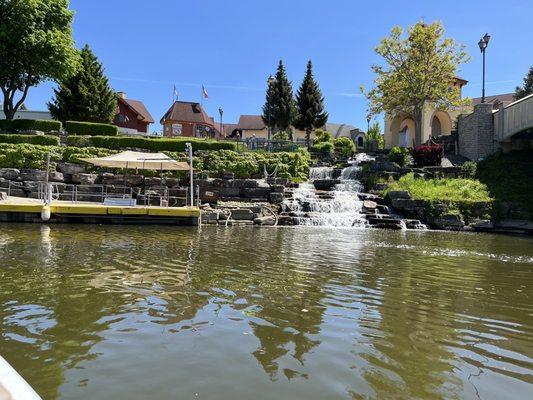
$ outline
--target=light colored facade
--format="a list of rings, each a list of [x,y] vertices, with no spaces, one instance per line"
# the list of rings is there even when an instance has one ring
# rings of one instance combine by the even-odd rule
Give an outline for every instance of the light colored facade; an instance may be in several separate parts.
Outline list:
[[[413,147],[426,142],[432,137],[451,134],[455,122],[459,115],[472,109],[470,106],[448,111],[438,110],[433,107],[426,104],[423,110],[422,121],[422,141],[417,141],[415,137],[415,123],[412,116],[405,114],[394,115],[386,114],[384,132],[385,147],[389,149],[396,146],[405,147]],[[453,87],[458,88],[461,94],[463,86],[467,84],[466,80],[456,77],[453,81]]]
[[[14,119],[18,119],[39,120],[53,120],[52,115],[47,111],[39,111],[25,110],[21,110],[19,109],[15,114]],[[5,119],[5,115],[3,111],[1,109],[0,111],[0,119]]]

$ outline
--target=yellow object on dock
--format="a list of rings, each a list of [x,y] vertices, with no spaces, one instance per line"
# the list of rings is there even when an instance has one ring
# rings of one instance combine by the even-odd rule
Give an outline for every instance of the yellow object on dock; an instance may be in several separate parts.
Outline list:
[[[198,225],[201,210],[197,207],[171,207],[149,206],[126,206],[108,205],[96,203],[74,203],[63,201],[54,201],[49,206],[51,217],[49,222],[67,222],[118,223],[155,223]],[[6,200],[0,202],[0,221],[16,221],[21,220],[35,222],[41,222],[41,213],[44,206],[41,200],[11,197]],[[23,218],[15,216],[12,214],[24,214]]]

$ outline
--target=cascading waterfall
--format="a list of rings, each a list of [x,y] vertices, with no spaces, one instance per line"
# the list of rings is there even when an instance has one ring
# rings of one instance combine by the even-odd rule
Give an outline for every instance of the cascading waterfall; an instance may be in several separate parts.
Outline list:
[[[333,190],[327,192],[317,191],[312,182],[319,179],[332,179],[334,170],[332,167],[324,167],[312,168],[310,172],[310,181],[302,184],[294,190],[292,198],[285,201],[285,209],[291,212],[299,225],[312,226],[353,227],[363,227],[368,224],[362,212],[362,201],[357,197],[363,185],[357,180],[361,161],[368,159],[367,154],[359,154],[350,166],[343,169],[339,178],[340,183],[336,184]]]

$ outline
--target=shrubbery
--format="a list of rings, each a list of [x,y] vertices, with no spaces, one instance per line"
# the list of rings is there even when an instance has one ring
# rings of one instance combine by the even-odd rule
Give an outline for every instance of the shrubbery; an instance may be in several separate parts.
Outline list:
[[[398,165],[402,167],[406,166],[409,162],[410,153],[409,149],[401,147],[393,147],[389,152],[387,157],[388,161],[397,163]]]
[[[192,144],[193,150],[237,150],[237,143],[226,141],[210,141],[202,139],[189,137],[177,138],[151,138],[120,136],[114,137],[96,136],[92,137],[84,136],[69,136],[67,142],[69,146],[88,147],[86,146],[105,148],[116,150],[131,148],[135,148],[156,151],[168,151],[181,152],[185,151],[185,144],[188,142]]]
[[[337,152],[342,156],[347,158],[351,157],[355,154],[356,150],[356,147],[354,142],[350,139],[346,137],[342,137],[338,138],[336,138],[333,142],[336,153]]]
[[[443,155],[443,147],[440,145],[422,145],[414,148],[412,154],[416,167],[435,166],[440,166]]]
[[[114,125],[108,124],[86,122],[72,121],[67,121],[65,124],[65,129],[69,134],[76,135],[104,136],[114,136],[118,135],[118,127]]]
[[[309,154],[304,149],[297,152],[286,152],[270,153],[250,152],[240,153],[228,150],[222,150],[220,151],[198,152],[196,156],[198,164],[196,167],[209,173],[214,176],[218,176],[225,172],[233,172],[236,178],[259,178],[263,177],[265,166],[268,173],[272,174],[275,170],[278,177],[283,177],[298,181],[307,179],[309,172]]]
[[[21,143],[25,143],[37,145],[43,145],[58,146],[60,145],[60,141],[59,137],[50,135],[43,136],[31,135],[9,134],[0,134],[0,143],[9,143],[14,144]]]
[[[334,152],[338,154],[339,156],[348,158],[355,155],[356,147],[353,141],[347,137],[333,138],[330,132],[322,130],[317,130],[315,133],[315,137],[311,151],[321,157],[327,158],[333,156]]]
[[[194,169],[199,172],[208,172],[212,177],[219,176],[224,172],[233,172],[237,178],[259,178],[263,177],[265,167],[269,174],[276,172],[276,176],[288,178],[294,181],[302,181],[308,178],[310,161],[309,154],[305,149],[297,152],[283,152],[273,153],[247,152],[241,153],[230,150],[222,150],[218,151],[197,151],[194,158]],[[75,147],[45,146],[26,144],[14,144],[0,143],[0,168],[23,168],[40,169],[44,168],[47,151],[51,153],[51,162],[69,162],[81,164],[80,158],[101,157],[116,153],[116,151],[104,148],[86,147]],[[167,154],[178,161],[188,161],[187,155],[183,152],[164,151]]]
[[[20,169],[24,168],[35,169],[45,169],[46,160],[45,162],[47,153],[50,153],[50,158],[52,162],[58,162],[62,161],[63,153],[63,148],[58,146],[45,146],[26,144],[14,144],[0,143],[0,168],[16,168]]]
[[[0,120],[0,131],[14,132],[25,131],[30,131],[30,130],[46,132],[59,131],[61,130],[62,126],[61,122],[57,121],[49,120],[40,120],[18,119],[12,120]]]

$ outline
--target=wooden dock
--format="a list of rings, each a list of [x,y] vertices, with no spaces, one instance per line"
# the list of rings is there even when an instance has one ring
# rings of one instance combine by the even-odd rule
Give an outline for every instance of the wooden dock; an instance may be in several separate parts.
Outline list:
[[[196,207],[170,207],[148,206],[129,206],[107,205],[99,203],[81,202],[75,203],[67,201],[54,201],[49,205],[50,217],[48,221],[43,221],[42,214],[44,205],[43,200],[13,197],[8,197],[7,200],[0,201],[0,222],[39,222],[60,223],[65,222],[107,224],[157,224],[198,226],[200,217],[200,209]]]

